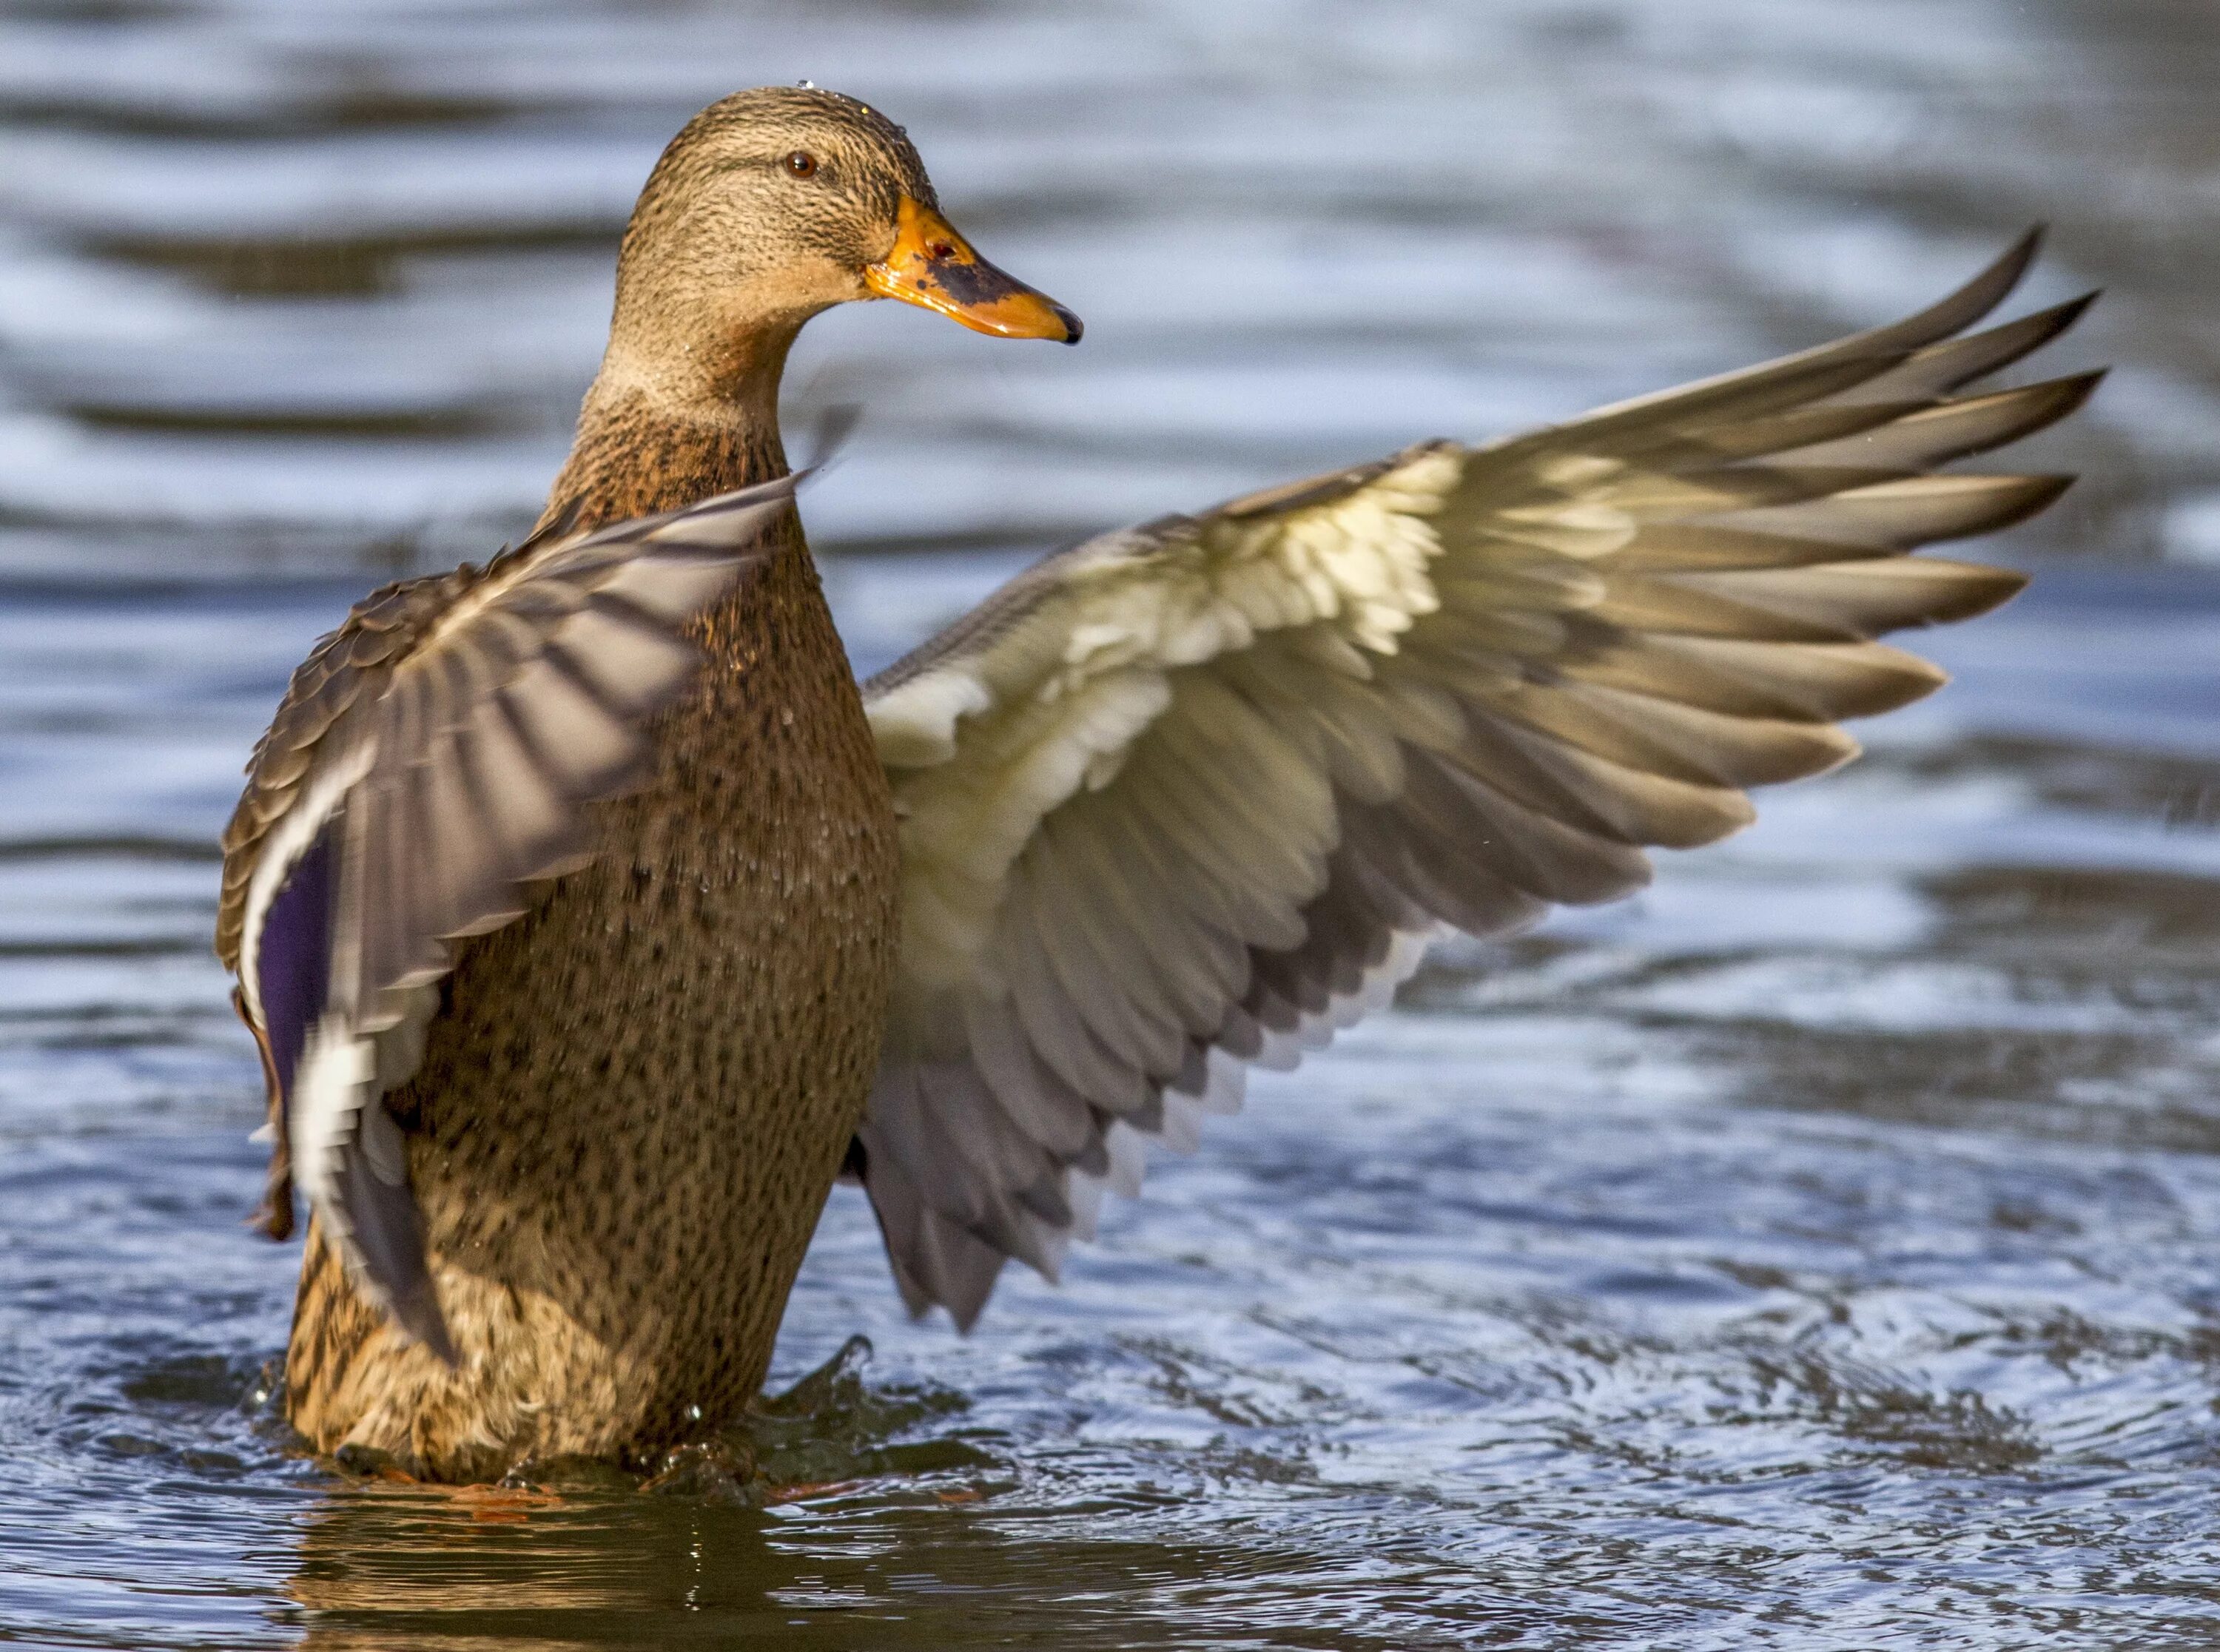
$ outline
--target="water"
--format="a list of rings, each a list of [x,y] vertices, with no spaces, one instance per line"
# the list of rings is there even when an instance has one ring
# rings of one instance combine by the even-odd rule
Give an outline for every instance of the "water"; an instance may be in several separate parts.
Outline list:
[[[66,1647],[1037,1646],[1804,1648],[2209,1645],[2220,1632],[2220,315],[2207,297],[2220,231],[2209,79],[2220,16],[2188,0],[1519,0],[1326,5],[584,4],[23,0],[0,20],[0,1641]],[[259,1190],[258,1078],[209,950],[219,830],[246,751],[303,646],[374,578],[481,553],[532,515],[601,341],[614,230],[655,149],[690,109],[738,84],[808,77],[870,97],[909,124],[966,233],[1088,319],[1081,351],[995,345],[890,305],[818,322],[795,378],[869,400],[873,418],[808,511],[860,664],[885,660],[1047,543],[1440,433],[1490,434],[1893,315],[1948,286],[2032,218],[2055,221],[2053,254],[2026,302],[2112,288],[2054,368],[2121,365],[2093,408],[2033,455],[2089,477],[2061,508],[1996,550],[2038,574],[2011,609],[1921,645],[1959,675],[1944,695],[1871,728],[1866,762],[1767,800],[1758,829],[1667,865],[1654,891],[1504,946],[1450,949],[1381,1017],[1163,1161],[1055,1289],[1013,1271],[973,1337],[902,1318],[860,1198],[836,1194],[792,1305],[777,1366],[789,1383],[864,1332],[876,1357],[654,1491],[582,1473],[541,1492],[463,1495],[335,1476],[288,1453],[259,1374],[283,1343],[296,1257],[240,1227]]]

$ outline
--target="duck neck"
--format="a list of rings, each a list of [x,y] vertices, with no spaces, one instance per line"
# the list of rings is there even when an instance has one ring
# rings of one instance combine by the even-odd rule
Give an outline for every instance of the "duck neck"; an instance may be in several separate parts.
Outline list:
[[[788,471],[776,416],[780,380],[799,323],[733,334],[698,348],[692,343],[659,349],[640,348],[620,324],[583,403],[571,452],[551,490],[543,524],[576,506],[579,528],[686,506],[714,495],[784,476]]]

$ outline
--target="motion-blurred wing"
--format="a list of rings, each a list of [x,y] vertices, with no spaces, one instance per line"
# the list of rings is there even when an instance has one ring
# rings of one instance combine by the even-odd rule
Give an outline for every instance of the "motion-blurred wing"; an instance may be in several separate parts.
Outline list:
[[[455,939],[497,928],[524,911],[524,885],[576,869],[593,847],[588,804],[616,795],[638,778],[649,755],[648,720],[683,692],[700,663],[682,627],[757,560],[762,529],[791,500],[795,477],[587,534],[546,533],[489,565],[390,587],[364,602],[301,667],[250,765],[247,789],[228,831],[218,950],[240,978],[240,1002],[265,1054],[276,1135],[270,1230],[290,1228],[290,1175],[300,1183],[370,1294],[443,1357],[453,1357],[428,1274],[400,1131],[378,1100],[414,1069]]]
[[[1931,473],[2049,425],[2086,398],[2096,375],[1988,393],[1957,393],[2063,331],[2087,301],[1960,338],[2011,290],[2034,254],[2031,236],[1959,294],[1899,325],[1483,448],[1436,442],[1371,464],[1098,539],[1043,562],[864,689],[902,820],[904,937],[892,1025],[856,1156],[912,1309],[940,1301],[968,1325],[1008,1256],[1052,1275],[1069,1232],[1088,1232],[1102,1183],[1137,1187],[1141,1136],[1192,1144],[1198,1113],[1238,1106],[1244,1063],[1285,1064],[1392,993],[1439,926],[1492,936],[1533,921],[1551,904],[1611,901],[1649,877],[1643,847],[1707,844],[1753,818],[1745,789],[1829,770],[1857,751],[1836,720],[1890,710],[1935,689],[1940,670],[1871,639],[1892,629],[1978,614],[2019,589],[2017,574],[1905,552],[2019,521],[2054,499],[2066,478]]]

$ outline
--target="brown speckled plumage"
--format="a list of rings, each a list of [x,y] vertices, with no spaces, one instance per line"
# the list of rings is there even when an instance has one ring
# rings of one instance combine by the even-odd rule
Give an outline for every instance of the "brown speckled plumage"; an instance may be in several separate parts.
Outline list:
[[[411,1135],[411,1169],[462,1368],[452,1374],[359,1299],[327,1246],[311,1237],[287,1365],[294,1424],[322,1450],[366,1444],[452,1479],[493,1474],[527,1453],[637,1454],[729,1416],[760,1387],[786,1294],[864,1099],[878,1044],[895,941],[895,849],[892,809],[848,665],[797,527],[765,575],[695,627],[710,660],[698,691],[661,732],[655,777],[641,793],[604,809],[604,854],[511,927],[465,945],[417,1075],[389,1102]],[[672,471],[638,482],[652,510],[757,478]]]
[[[452,1371],[361,1297],[317,1224],[309,1233],[287,1366],[291,1421],[320,1452],[367,1446],[441,1479],[490,1477],[527,1456],[578,1453],[638,1460],[727,1419],[758,1391],[787,1294],[864,1103],[881,1038],[896,934],[896,845],[891,803],[851,671],[795,519],[787,518],[770,565],[690,627],[708,658],[696,690],[661,726],[650,782],[601,812],[602,855],[504,930],[462,944],[416,1075],[387,1100],[403,1125],[440,1300],[461,1360]],[[775,417],[778,367],[801,321],[840,293],[687,334],[701,308],[641,301],[639,265],[657,250],[635,218],[610,352],[549,505],[587,526],[677,506],[785,472]],[[899,132],[874,116],[847,134],[859,153],[899,141]],[[665,215],[674,163],[667,154],[640,214]],[[822,96],[801,112],[826,121]]]

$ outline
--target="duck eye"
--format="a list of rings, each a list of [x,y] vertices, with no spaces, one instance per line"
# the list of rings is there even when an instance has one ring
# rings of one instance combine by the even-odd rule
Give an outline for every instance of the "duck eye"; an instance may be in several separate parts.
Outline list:
[[[784,160],[787,169],[797,178],[808,178],[817,172],[819,163],[815,157],[808,152],[798,150],[789,154]]]

